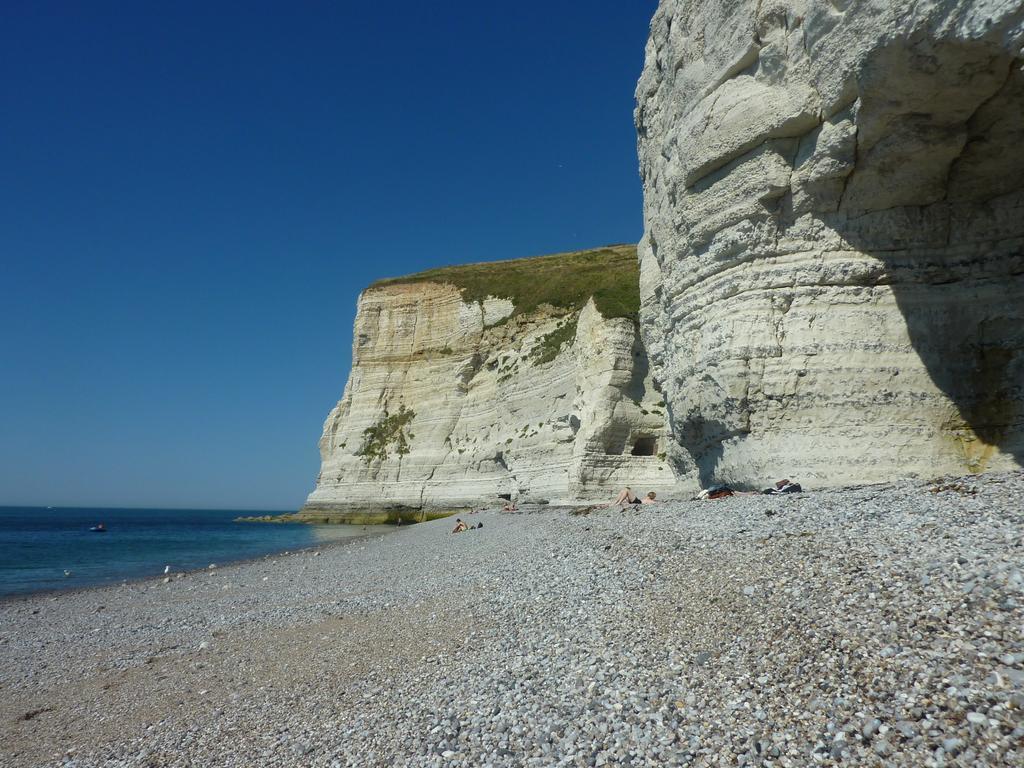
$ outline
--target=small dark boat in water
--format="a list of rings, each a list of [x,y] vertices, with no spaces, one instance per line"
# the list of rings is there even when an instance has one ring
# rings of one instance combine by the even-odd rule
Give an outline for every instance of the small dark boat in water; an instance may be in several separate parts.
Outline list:
[[[100,523],[95,526],[90,527],[90,532],[107,532],[106,526],[102,523]]]

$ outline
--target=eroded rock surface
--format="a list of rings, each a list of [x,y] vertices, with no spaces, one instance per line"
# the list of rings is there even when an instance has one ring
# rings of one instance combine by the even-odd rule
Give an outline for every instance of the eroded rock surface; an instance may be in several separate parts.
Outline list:
[[[645,198],[645,233],[640,248],[643,333],[669,408],[672,457],[682,477],[753,484],[790,474],[817,486],[1018,466],[1024,453],[1024,6],[1017,1],[799,0],[663,0],[653,20],[635,111]]]
[[[504,295],[501,274],[494,276],[493,295],[469,299],[444,270],[434,270],[428,279],[386,283],[366,289],[359,300],[355,326],[352,370],[342,398],[326,420],[321,441],[322,470],[305,510],[322,510],[388,504],[429,508],[494,501],[501,493],[521,501],[557,501],[606,498],[626,484],[643,491],[672,489],[674,477],[663,453],[664,404],[652,384],[636,321],[628,317],[604,318],[592,299],[559,306],[544,304],[524,311]],[[556,256],[495,264],[529,280],[559,280],[547,272]],[[627,246],[595,251],[592,258],[612,260],[636,290],[635,248]],[[380,439],[368,445],[368,428]]]

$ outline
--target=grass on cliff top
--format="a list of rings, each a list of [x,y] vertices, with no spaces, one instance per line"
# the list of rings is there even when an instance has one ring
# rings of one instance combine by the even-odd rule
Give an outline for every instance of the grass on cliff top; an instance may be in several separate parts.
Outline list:
[[[636,320],[639,308],[639,275],[635,245],[615,245],[596,249],[537,257],[437,268],[407,276],[380,280],[372,284],[370,288],[380,288],[392,285],[431,282],[452,284],[461,290],[464,300],[474,302],[492,296],[510,299],[515,306],[515,314],[528,314],[544,303],[572,312],[581,309],[592,295],[598,309],[605,318],[627,317]]]

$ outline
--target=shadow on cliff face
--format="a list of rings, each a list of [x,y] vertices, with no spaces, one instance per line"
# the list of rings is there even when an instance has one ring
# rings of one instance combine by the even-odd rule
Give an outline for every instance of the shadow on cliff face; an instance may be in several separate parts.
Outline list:
[[[883,266],[878,277],[851,286],[888,286],[905,323],[907,336],[933,383],[951,402],[945,422],[932,425],[940,440],[947,440],[969,471],[984,471],[998,451],[1024,465],[1024,119],[1024,63],[990,42],[950,43],[923,39],[895,42],[863,63],[858,104],[830,118],[833,128],[856,119],[852,142],[834,145],[825,155],[829,169],[847,165],[845,174],[826,175],[812,194],[818,196],[811,205],[795,212],[793,189],[767,206],[785,240],[788,227],[803,227],[793,240],[827,229],[840,236],[839,251],[856,251],[874,258]],[[724,395],[713,411],[704,404],[672,421],[677,442],[694,462],[702,487],[720,480],[721,461],[730,440],[745,438],[738,415],[750,406]],[[811,132],[793,155],[796,166],[815,153],[816,132]],[[806,226],[808,212],[825,227]]]
[[[706,419],[698,414],[693,414],[682,423],[679,441],[694,462],[701,488],[707,488],[720,480],[715,474],[724,453],[725,441],[735,433],[725,423]],[[677,476],[685,476],[689,468],[684,466],[676,466]]]
[[[642,401],[647,395],[647,382],[650,372],[650,365],[641,336],[639,324],[634,323],[634,336],[632,352],[633,356],[633,364],[631,378],[626,389],[626,395],[636,402]]]
[[[822,216],[852,247],[881,261],[912,343],[933,381],[957,409],[939,431],[958,446],[970,471],[983,471],[996,448],[1024,464],[1024,119],[1024,63],[980,45],[944,45],[921,52],[921,45],[883,50],[868,66],[858,119],[857,159],[835,216]],[[966,89],[962,77],[966,70],[985,82]],[[878,69],[880,85],[872,91],[871,68]],[[900,71],[902,80],[895,86],[888,72]]]
[[[894,285],[893,290],[897,304],[906,321],[910,340],[936,386],[949,397],[957,410],[940,428],[941,433],[956,444],[970,471],[984,471],[996,448],[1014,456],[1018,463],[1024,463],[1024,321],[1020,310],[1024,305],[1024,273],[1006,276],[1006,281],[990,285],[990,291],[1005,291],[1006,300],[1016,299],[1017,311],[1007,306],[1009,301],[995,303],[978,296],[986,292],[970,285]]]

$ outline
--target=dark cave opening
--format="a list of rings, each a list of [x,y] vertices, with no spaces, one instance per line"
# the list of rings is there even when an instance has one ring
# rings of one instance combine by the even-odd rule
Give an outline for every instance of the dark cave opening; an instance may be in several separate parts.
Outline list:
[[[657,448],[657,439],[653,437],[646,436],[637,438],[631,451],[631,455],[636,456],[654,456]]]

